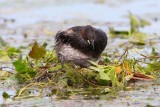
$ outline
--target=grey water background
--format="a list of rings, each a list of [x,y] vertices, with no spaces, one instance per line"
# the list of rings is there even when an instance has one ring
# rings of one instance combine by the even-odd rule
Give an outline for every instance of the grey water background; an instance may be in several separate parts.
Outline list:
[[[78,25],[83,25],[90,24],[96,27],[103,29],[108,34],[108,27],[113,27],[118,30],[129,30],[129,22],[128,13],[131,12],[139,17],[144,18],[151,22],[151,25],[145,27],[140,31],[151,35],[159,37],[160,31],[160,0],[86,0],[25,0],[0,0],[0,35],[9,45],[18,47],[22,45],[23,46],[27,46],[35,40],[39,42],[47,42],[54,45],[54,36],[57,31],[66,29],[73,26]],[[125,92],[125,91],[120,92],[120,96],[115,99],[110,101],[102,100],[85,100],[80,97],[70,100],[57,100],[54,98],[47,98],[25,99],[21,101],[13,101],[10,99],[6,101],[3,100],[2,96],[0,96],[0,102],[4,107],[6,103],[10,107],[20,106],[22,107],[27,106],[55,107],[90,107],[88,106],[98,107],[146,107],[147,104],[155,106],[160,106],[160,86],[153,83],[141,83],[147,85],[148,87],[137,90],[129,91]],[[117,46],[117,42],[122,42],[126,40],[122,40],[116,39],[109,42],[107,48],[109,49]],[[4,87],[0,87],[0,95],[5,91],[12,95],[15,93],[15,89],[13,88],[8,89]],[[27,38],[23,35],[27,34]]]

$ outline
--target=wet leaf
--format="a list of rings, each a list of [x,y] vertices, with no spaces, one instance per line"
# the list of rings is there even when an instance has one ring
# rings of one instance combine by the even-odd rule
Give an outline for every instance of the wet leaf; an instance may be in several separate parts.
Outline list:
[[[148,75],[140,73],[134,73],[132,79],[137,80],[155,80],[156,78],[150,75]]]
[[[44,57],[43,61],[47,63],[50,63],[51,61],[52,64],[57,62],[58,60],[58,59],[57,55],[55,51],[47,51]]]
[[[0,36],[0,47],[5,47],[7,44]]]
[[[129,13],[130,24],[131,28],[130,29],[131,33],[137,32],[138,31],[140,27],[144,27],[145,26],[150,25],[150,22],[146,21],[148,20],[142,19],[134,15],[130,12]]]
[[[34,59],[38,60],[43,57],[44,57],[44,56],[46,52],[45,48],[42,46],[40,46],[36,41],[33,46],[31,51],[29,52],[29,56]]]
[[[131,13],[129,13],[130,24],[131,28],[131,33],[135,32],[136,30],[137,32],[140,25],[140,22],[138,18]]]
[[[104,93],[109,93],[113,91],[109,88],[105,88],[104,91]]]
[[[9,94],[7,92],[3,92],[2,96],[3,96],[4,99],[10,98]]]
[[[19,60],[18,60],[14,62],[13,63],[13,64],[15,68],[18,73],[25,73],[26,71],[27,65],[26,67],[26,62],[23,62]]]
[[[110,59],[107,57],[104,59],[105,64],[106,63],[111,63]]]
[[[92,65],[97,66],[99,65],[97,63],[93,61],[89,61]]]
[[[115,88],[117,88],[115,87],[119,85],[119,84],[116,73],[115,69],[116,71],[116,67],[115,66],[111,66],[108,72],[108,74],[110,78],[112,83],[112,87]]]
[[[118,37],[123,38],[127,37],[129,35],[129,31],[125,30],[127,31],[123,30],[115,30],[115,29],[110,27],[109,29],[109,33],[110,33],[112,38]]]
[[[96,67],[101,69],[102,68],[103,69],[107,67],[108,66],[102,65],[98,65],[98,63],[91,61],[89,61],[92,65]],[[92,67],[92,66],[91,65],[91,67]]]
[[[145,45],[146,43],[142,41],[130,41],[130,43],[137,45]]]
[[[147,36],[146,34],[139,32],[135,32],[131,34],[130,42],[137,45],[145,45],[145,43],[146,45],[145,40]]]
[[[105,80],[111,80],[108,74],[102,71],[103,72],[99,72],[100,79]]]
[[[92,66],[89,67],[90,69],[100,72],[105,70],[102,68]]]
[[[14,54],[21,53],[21,50],[19,49],[14,48],[16,47],[11,47],[8,49],[7,50],[8,55],[12,57]]]
[[[10,57],[8,56],[7,52],[3,51],[0,50],[0,62],[3,63],[10,63],[11,61]]]
[[[156,52],[156,49],[152,47],[151,57],[152,56],[158,56],[159,54],[160,53]]]
[[[152,24],[148,21],[144,19],[140,19],[141,25],[141,27],[147,26]]]

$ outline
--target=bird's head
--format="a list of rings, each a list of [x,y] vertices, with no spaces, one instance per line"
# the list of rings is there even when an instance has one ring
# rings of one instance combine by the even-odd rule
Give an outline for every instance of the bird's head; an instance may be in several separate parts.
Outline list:
[[[88,44],[92,46],[93,50],[94,50],[95,45],[94,47],[95,35],[95,31],[93,27],[89,25],[88,25],[84,28],[82,36],[83,36],[83,37],[88,43]]]

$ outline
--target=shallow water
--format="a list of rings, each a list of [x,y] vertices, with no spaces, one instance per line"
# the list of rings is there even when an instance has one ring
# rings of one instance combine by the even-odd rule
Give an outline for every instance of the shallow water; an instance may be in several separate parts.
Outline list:
[[[83,25],[90,24],[94,26],[102,29],[108,33],[108,27],[113,27],[119,30],[129,30],[129,25],[128,12],[132,12],[132,13],[148,20],[153,24],[140,30],[143,32],[152,35],[153,39],[158,38],[160,34],[160,1],[148,0],[129,0],[131,1],[123,0],[104,0],[104,3],[99,0],[88,0],[87,2],[84,0],[75,0],[77,1],[70,0],[66,1],[62,0],[57,1],[57,0],[50,1],[50,0],[16,0],[10,0],[10,3],[6,0],[0,0],[0,35],[9,45],[18,47],[21,46],[27,46],[35,40],[42,43],[47,41],[50,45],[54,44],[54,36],[57,31],[61,30],[77,25]],[[0,103],[5,105],[6,102],[10,106],[40,106],[75,107],[86,107],[90,106],[97,107],[106,107],[104,106],[113,107],[129,107],[127,106],[136,107],[138,106],[145,107],[147,104],[155,106],[160,106],[160,89],[159,85],[154,84],[147,86],[148,82],[144,84],[145,88],[142,88],[138,90],[128,91],[120,91],[120,97],[110,101],[102,100],[84,100],[83,97],[77,97],[76,99],[68,100],[57,100],[54,98],[37,98],[11,101],[13,100],[9,99],[6,101],[3,100],[2,96],[0,96]],[[116,47],[120,44],[126,42],[126,40],[122,39],[109,40],[109,42],[106,51],[110,49],[110,51]],[[0,94],[2,94],[4,90],[13,96],[15,92],[14,89],[6,89],[1,87]],[[144,50],[138,50],[138,52],[143,53],[149,53],[152,51],[147,48],[142,49]],[[159,44],[153,46],[160,50]],[[132,51],[130,55],[135,57],[135,55]],[[7,22],[4,22],[4,19],[7,19]],[[27,37],[23,36],[27,33]],[[13,18],[15,21],[11,21]],[[159,42],[159,39],[156,40]]]

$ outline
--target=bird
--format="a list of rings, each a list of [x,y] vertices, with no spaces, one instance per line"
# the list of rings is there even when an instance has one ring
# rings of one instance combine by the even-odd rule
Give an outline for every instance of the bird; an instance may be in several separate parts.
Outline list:
[[[59,31],[56,33],[55,40],[55,46],[54,48],[57,54],[58,58],[62,65],[67,62],[69,62],[74,63],[74,64],[85,68],[90,66],[89,60],[91,61],[95,61],[99,59],[101,54],[104,50],[107,44],[108,37],[107,36],[105,32],[90,25],[87,25],[83,26],[75,26],[63,31]]]

